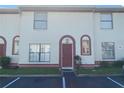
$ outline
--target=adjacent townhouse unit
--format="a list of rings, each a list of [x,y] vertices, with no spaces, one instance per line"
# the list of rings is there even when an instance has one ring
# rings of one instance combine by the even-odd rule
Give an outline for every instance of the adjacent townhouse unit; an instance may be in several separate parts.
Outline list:
[[[10,56],[12,60],[11,59],[11,64],[16,65],[20,67],[59,67],[69,69],[73,69],[75,64],[74,61],[74,56],[77,55],[81,56],[82,60],[82,66],[96,66],[102,61],[113,62],[118,60],[122,60],[124,57],[124,8],[120,6],[121,7],[107,7],[85,6],[58,6],[49,6],[42,5],[40,6],[19,6],[15,9],[0,9],[0,56]]]

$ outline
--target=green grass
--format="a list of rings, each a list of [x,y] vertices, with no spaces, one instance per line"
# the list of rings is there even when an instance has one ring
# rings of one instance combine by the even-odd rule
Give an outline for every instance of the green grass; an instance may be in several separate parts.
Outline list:
[[[19,68],[17,69],[0,69],[0,75],[41,75],[44,74],[42,75],[52,74],[50,75],[55,74],[60,74],[59,68]],[[97,68],[91,68],[93,69],[89,68],[90,69],[86,68],[88,69],[84,68],[81,68],[78,70],[79,74],[100,74],[98,75],[103,74],[122,74],[122,68],[120,67],[99,67]]]
[[[0,75],[36,75],[39,74],[37,75],[48,74],[59,74],[60,73],[59,68],[20,68],[16,69],[0,69]]]
[[[88,69],[84,68],[80,68],[78,71],[78,73],[83,74],[122,74],[122,68],[120,67],[97,67],[99,68],[94,68],[90,69],[86,68]]]

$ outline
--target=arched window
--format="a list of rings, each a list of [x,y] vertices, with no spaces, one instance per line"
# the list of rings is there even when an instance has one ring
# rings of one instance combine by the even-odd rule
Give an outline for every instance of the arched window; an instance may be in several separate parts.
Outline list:
[[[12,54],[14,55],[18,55],[19,53],[19,36],[15,36],[13,39],[13,45]]]
[[[0,56],[5,56],[6,54],[6,41],[4,37],[0,36]]]
[[[87,35],[83,35],[81,38],[81,55],[91,55],[91,40],[89,36]]]

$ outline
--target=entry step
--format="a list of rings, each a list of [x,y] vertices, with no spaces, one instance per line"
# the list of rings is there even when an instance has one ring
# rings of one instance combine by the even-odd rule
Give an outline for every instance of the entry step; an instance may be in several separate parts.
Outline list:
[[[62,69],[62,72],[74,72],[74,70],[70,69]]]
[[[76,75],[74,71],[72,70],[64,70],[63,72],[62,70],[62,75],[67,78],[71,78],[72,76],[75,77]]]

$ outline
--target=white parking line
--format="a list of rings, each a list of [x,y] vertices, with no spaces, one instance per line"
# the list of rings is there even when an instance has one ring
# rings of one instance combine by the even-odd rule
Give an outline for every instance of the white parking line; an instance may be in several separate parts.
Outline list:
[[[66,88],[65,77],[63,76],[62,78],[63,88]]]
[[[2,88],[6,88],[21,78],[19,77],[17,77],[17,78],[9,83]]]
[[[115,83],[123,88],[124,88],[124,85],[121,84],[114,80],[109,77],[106,78],[108,79]]]

